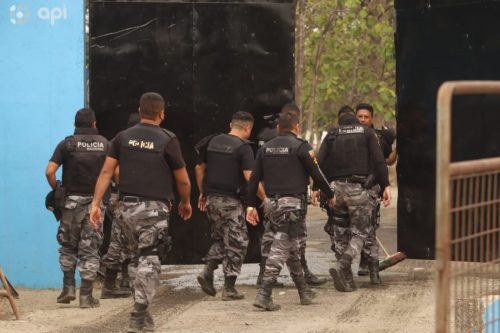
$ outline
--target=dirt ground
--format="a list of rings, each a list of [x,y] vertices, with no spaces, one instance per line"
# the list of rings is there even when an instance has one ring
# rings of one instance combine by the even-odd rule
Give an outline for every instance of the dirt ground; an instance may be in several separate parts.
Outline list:
[[[155,299],[152,310],[158,332],[250,332],[292,332],[309,333],[363,332],[432,332],[434,328],[434,263],[430,261],[407,260],[381,273],[382,287],[371,288],[367,277],[355,277],[359,290],[351,293],[342,293],[335,290],[328,272],[334,261],[327,235],[322,230],[327,216],[318,209],[312,208],[308,215],[309,234],[307,256],[312,271],[328,279],[326,284],[317,288],[318,296],[312,305],[302,307],[286,268],[279,279],[285,283],[285,288],[275,289],[273,299],[283,307],[279,312],[263,312],[251,306],[257,290],[254,284],[258,271],[258,264],[245,264],[237,288],[247,296],[243,301],[224,302],[220,300],[220,293],[215,297],[205,296],[197,286],[195,276],[201,270],[201,266],[163,266],[162,271],[162,285]],[[132,304],[132,299],[101,300],[101,308],[80,310],[76,304],[61,305],[54,302],[60,290],[42,290],[20,289],[21,298],[17,301],[23,319],[15,322],[6,301],[0,314],[0,332],[125,332],[128,325],[128,319]],[[396,249],[396,214],[395,203],[388,208],[382,210],[382,224],[378,233],[391,254]],[[223,283],[220,269],[215,283],[220,291]]]

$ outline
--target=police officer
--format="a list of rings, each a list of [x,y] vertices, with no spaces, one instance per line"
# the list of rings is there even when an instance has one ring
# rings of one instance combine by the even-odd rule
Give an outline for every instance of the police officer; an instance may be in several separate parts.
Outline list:
[[[126,243],[126,237],[123,233],[122,228],[120,224],[121,220],[117,216],[119,204],[119,197],[118,184],[112,181],[110,186],[111,190],[109,203],[107,207],[107,211],[112,221],[110,241],[107,252],[102,259],[102,264],[106,266],[104,282],[101,292],[101,299],[127,297],[131,295],[130,283],[129,281],[128,266],[133,256]],[[136,112],[130,114],[127,123],[127,129],[140,123],[140,115]],[[121,288],[116,288],[116,283],[117,275],[120,269],[122,273]],[[117,182],[119,174],[117,166],[114,177]]]
[[[250,177],[254,161],[253,151],[248,141],[253,127],[254,119],[249,112],[239,111],[232,115],[229,134],[220,134],[213,137],[203,146],[199,146],[199,155],[197,164],[195,168],[197,182],[200,193],[198,206],[201,211],[207,211],[208,218],[211,225],[211,236],[213,243],[204,259],[205,265],[203,271],[198,275],[197,279],[204,292],[214,297],[216,293],[213,282],[214,270],[222,263],[225,280],[221,299],[225,301],[243,299],[244,295],[239,293],[235,288],[235,282],[240,272],[246,253],[249,240],[245,217],[244,205],[241,199],[243,192]]]
[[[285,262],[290,270],[290,274],[298,290],[302,305],[311,304],[314,294],[305,281],[299,253],[300,243],[300,238],[305,235],[306,194],[310,176],[315,180],[328,197],[332,206],[335,200],[334,194],[326,180],[322,176],[316,161],[313,148],[305,141],[297,138],[299,131],[299,115],[295,112],[281,112],[278,122],[279,135],[265,144],[258,152],[248,189],[248,197],[247,220],[254,225],[258,223],[258,215],[255,207],[256,201],[255,196],[259,183],[263,183],[267,198],[264,202],[264,211],[274,233],[274,237],[266,264],[263,281],[253,306],[271,311],[279,310],[280,306],[274,303],[271,298],[273,286]]]
[[[47,166],[46,175],[49,185],[55,190],[57,186],[56,177],[56,172],[62,164],[62,185],[66,193],[64,205],[61,209],[62,216],[57,235],[57,239],[60,245],[60,265],[64,275],[62,292],[57,299],[57,303],[68,303],[76,299],[75,292],[75,269],[79,260],[81,283],[79,302],[80,308],[99,307],[99,301],[92,296],[93,285],[99,266],[99,257],[98,250],[102,241],[102,228],[91,229],[88,219],[88,214],[94,187],[108,150],[108,142],[103,136],[99,135],[96,126],[95,113],[90,109],[86,108],[78,111],[75,117],[75,130],[74,135],[68,136],[58,144]]]
[[[337,200],[332,210],[337,224],[345,227],[349,233],[343,244],[334,244],[338,261],[338,265],[330,270],[334,283],[335,288],[340,291],[348,292],[356,289],[351,270],[351,265],[353,258],[360,254],[363,249],[365,242],[373,227],[371,220],[378,196],[376,191],[371,191],[375,181],[382,185],[383,191],[384,206],[388,205],[391,199],[387,168],[378,143],[377,137],[372,129],[360,124],[353,110],[347,106],[343,106],[338,113],[339,128],[330,131],[321,146],[318,155],[318,161],[335,189]],[[369,258],[370,275],[378,278],[378,251]]]
[[[360,103],[355,108],[357,117],[360,123],[371,128],[373,128],[378,138],[383,155],[387,165],[390,166],[394,164],[396,160],[396,150],[391,149],[395,139],[395,134],[393,130],[386,127],[380,128],[374,128],[373,123],[374,110],[370,104],[364,103]],[[372,222],[375,227],[365,243],[364,249],[361,255],[359,266],[358,275],[364,276],[369,274],[368,263],[368,258],[370,255],[370,251],[378,251],[378,245],[376,239],[376,229],[378,228],[379,222],[380,200],[377,200],[377,206],[372,217],[373,218]]]
[[[266,263],[273,240],[274,231],[270,229],[270,225],[269,221],[265,220],[264,225],[264,232],[261,238],[261,256],[260,269],[257,281],[257,285],[260,286],[264,275],[265,267]],[[327,279],[319,278],[311,272],[308,266],[305,254],[307,234],[306,220],[301,221],[305,224],[302,227],[304,231],[304,235],[300,239],[300,259],[306,281],[310,285],[315,286],[324,284]],[[277,124],[277,117],[273,118],[268,118],[268,127],[264,128],[257,137],[260,148],[265,143],[278,135]],[[289,112],[296,113],[300,118],[300,109],[294,104],[289,103],[284,105],[281,111],[282,113]],[[275,287],[283,285],[277,282]],[[305,207],[306,210],[303,214],[307,214],[307,204]]]
[[[112,141],[109,153],[97,182],[91,208],[91,222],[96,229],[103,222],[99,203],[109,185],[114,171],[119,163],[120,168],[119,183],[120,199],[118,214],[129,245],[133,251],[138,266],[134,281],[134,308],[131,314],[129,332],[154,329],[154,324],[148,309],[159,286],[159,277],[161,266],[157,249],[166,238],[170,211],[168,202],[173,199],[174,181],[181,200],[178,206],[178,214],[185,220],[189,219],[192,211],[190,203],[190,183],[177,137],[171,132],[159,127],[164,118],[165,103],[161,95],[149,91],[141,96],[139,110],[141,117],[141,123],[119,133]]]

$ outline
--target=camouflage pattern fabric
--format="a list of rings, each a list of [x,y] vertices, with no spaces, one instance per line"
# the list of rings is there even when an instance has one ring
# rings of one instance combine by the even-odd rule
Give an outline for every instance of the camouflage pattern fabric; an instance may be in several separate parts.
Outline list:
[[[123,262],[133,257],[132,253],[127,249],[126,238],[122,231],[121,220],[117,218],[119,203],[118,193],[112,193],[110,199],[107,210],[112,220],[111,235],[109,246],[107,252],[102,258],[102,262],[107,268],[115,270],[120,270]]]
[[[89,212],[90,204],[92,200],[92,196],[83,196],[69,195],[66,200],[64,208],[62,210],[62,216],[57,234],[57,240],[60,245],[60,267],[63,272],[72,272],[78,267],[82,279],[93,281],[95,279],[99,265],[99,255],[98,250],[103,240],[102,227],[99,231],[94,231],[89,222]]]
[[[276,232],[271,229],[271,223],[269,219],[265,215],[263,223],[264,229],[263,234],[261,238],[261,257],[269,257],[270,250],[274,239],[274,233]],[[307,206],[304,202],[302,206],[303,207],[298,214],[300,217],[298,221],[301,225],[300,227],[302,231],[299,236],[300,248],[300,253],[305,253],[307,234],[306,216],[307,214]],[[272,209],[273,202],[271,205],[266,209]]]
[[[303,200],[293,197],[283,197],[276,200],[272,200],[272,205],[266,209],[266,217],[270,226],[269,228],[273,233],[273,239],[267,260],[263,280],[275,282],[286,262],[291,275],[299,277],[303,275],[303,270],[300,261],[300,249],[301,243],[305,244],[305,210]],[[298,225],[298,235],[291,231],[294,223]]]
[[[126,244],[128,249],[133,255],[129,269],[129,273],[134,289],[134,296],[135,302],[146,305],[150,305],[159,286],[159,278],[161,270],[161,264],[158,255],[158,248],[159,240],[167,235],[168,229],[169,210],[166,203],[155,201],[125,202],[121,201],[117,211],[117,218],[122,228],[122,233],[126,238]]]
[[[207,198],[207,212],[208,218],[211,224],[211,236],[213,243],[203,261],[206,262],[212,261],[223,265],[223,271],[225,276],[237,276],[240,274],[242,265],[245,257],[249,241],[244,208],[240,200],[234,198],[222,196],[209,195]]]
[[[333,181],[333,187],[335,188],[336,200],[336,204],[332,210],[332,217],[331,238],[333,242],[332,247],[338,259],[344,253],[353,258],[360,255],[370,234],[374,234],[375,229],[372,223],[372,216],[375,208],[378,195],[375,191],[363,189],[362,184]],[[370,257],[376,256],[378,261],[378,247],[375,254],[373,249],[374,245],[370,244]]]

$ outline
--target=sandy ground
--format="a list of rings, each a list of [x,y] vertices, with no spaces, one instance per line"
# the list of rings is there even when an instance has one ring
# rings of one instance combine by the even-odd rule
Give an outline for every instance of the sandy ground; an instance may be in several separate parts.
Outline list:
[[[282,305],[282,310],[277,312],[263,312],[251,306],[257,291],[254,285],[258,271],[258,264],[246,264],[238,281],[238,289],[247,296],[243,301],[224,302],[220,300],[220,293],[215,297],[205,296],[197,286],[195,276],[201,270],[201,266],[163,266],[162,271],[162,285],[155,299],[152,310],[158,332],[298,332],[303,333],[358,332],[432,332],[434,328],[434,263],[430,261],[407,260],[381,273],[383,286],[371,289],[368,277],[355,277],[359,290],[351,293],[341,293],[335,290],[328,272],[334,261],[327,235],[322,230],[327,216],[318,209],[312,208],[308,214],[309,236],[307,254],[311,271],[329,279],[326,284],[317,288],[318,295],[313,305],[300,306],[298,295],[285,269],[280,278],[286,288],[275,289],[273,296],[276,302]],[[0,315],[0,332],[125,332],[128,325],[128,318],[132,305],[132,299],[110,300],[101,300],[101,308],[80,311],[76,304],[61,305],[54,302],[60,290],[38,290],[20,289],[21,298],[17,301],[22,314],[22,320],[15,321],[6,302]],[[382,211],[382,224],[379,230],[379,236],[392,254],[396,249],[396,212],[394,204]],[[219,290],[223,283],[221,273],[219,269],[216,284]]]

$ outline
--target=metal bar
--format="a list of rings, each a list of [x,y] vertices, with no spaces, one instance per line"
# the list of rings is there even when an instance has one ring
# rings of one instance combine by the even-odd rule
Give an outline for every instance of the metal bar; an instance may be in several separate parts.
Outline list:
[[[488,158],[476,160],[468,161],[454,162],[450,164],[450,173],[451,177],[460,175],[460,176],[473,174],[475,173],[479,173],[494,172],[500,170],[500,156],[495,158]]]
[[[449,305],[450,283],[449,279],[450,273],[451,220],[450,203],[450,177],[452,172],[475,170],[486,166],[468,163],[450,166],[451,136],[451,107],[453,95],[492,94],[500,94],[500,82],[494,81],[457,81],[455,82],[445,82],[438,91],[437,114],[436,185],[436,265],[438,273],[437,278],[437,287],[438,293],[436,297],[436,333],[448,333]],[[472,223],[471,219],[467,220],[467,224]]]

